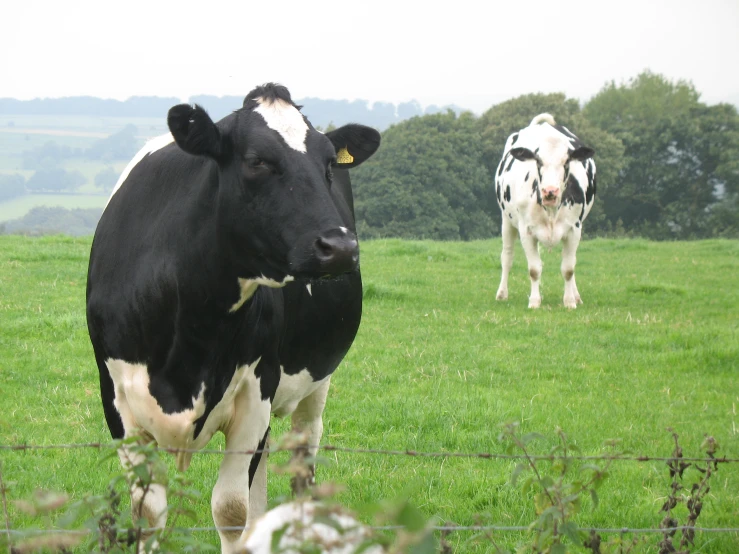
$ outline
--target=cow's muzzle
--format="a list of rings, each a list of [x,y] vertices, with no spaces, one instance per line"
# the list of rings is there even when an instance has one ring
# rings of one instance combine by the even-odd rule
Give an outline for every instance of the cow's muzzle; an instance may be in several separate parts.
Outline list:
[[[543,204],[548,205],[554,205],[558,202],[559,189],[555,187],[548,187],[541,190]]]
[[[357,239],[353,232],[338,229],[322,235],[315,240],[314,247],[314,255],[319,263],[320,271],[326,275],[334,276],[353,271],[357,266],[359,258],[359,249]]]

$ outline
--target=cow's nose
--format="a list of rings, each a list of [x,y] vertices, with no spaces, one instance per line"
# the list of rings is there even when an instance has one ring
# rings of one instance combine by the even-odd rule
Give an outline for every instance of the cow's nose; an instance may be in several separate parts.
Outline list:
[[[549,197],[556,196],[558,189],[555,187],[548,188],[550,187],[542,189],[542,194],[543,192],[544,196]]]
[[[346,233],[341,236],[333,235],[328,236],[324,235],[317,238],[314,245],[315,254],[320,264],[321,271],[331,275],[337,275],[351,271],[356,268],[359,256],[359,252],[358,243],[353,233]]]

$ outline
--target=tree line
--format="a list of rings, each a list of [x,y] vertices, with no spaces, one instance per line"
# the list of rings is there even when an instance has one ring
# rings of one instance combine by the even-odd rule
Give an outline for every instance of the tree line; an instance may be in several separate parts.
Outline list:
[[[0,202],[30,193],[39,193],[72,192],[87,182],[81,171],[65,169],[64,164],[71,160],[90,160],[108,163],[131,159],[141,146],[143,141],[137,138],[137,128],[133,125],[127,125],[119,131],[96,141],[88,148],[73,148],[50,140],[38,147],[23,151],[21,165],[24,170],[35,170],[27,180],[22,174],[0,174]],[[111,166],[107,166],[96,174],[93,180],[95,186],[105,192],[110,192],[117,181],[118,174]]]
[[[133,97],[123,101],[90,97],[75,97],[20,100],[8,98],[0,98],[0,114],[10,117],[14,115],[59,115],[113,117],[149,117],[164,118],[169,108],[182,102],[179,98],[167,97]],[[366,100],[345,100],[323,99],[309,97],[295,101],[315,126],[325,127],[331,124],[340,125],[347,123],[360,121],[382,131],[390,125],[415,116],[438,113],[451,109],[456,112],[461,112],[462,108],[455,106],[440,106],[432,105],[424,108],[415,100],[396,104],[385,102],[370,102]],[[244,96],[230,96],[196,95],[189,99],[189,103],[196,103],[204,107],[215,121],[240,108],[243,103]]]
[[[727,104],[705,105],[691,82],[673,81],[648,71],[623,84],[609,83],[584,105],[562,94],[528,94],[493,106],[482,115],[446,113],[416,117],[390,127],[383,134],[382,146],[376,155],[353,172],[357,224],[361,238],[391,237],[466,240],[485,238],[499,234],[500,214],[494,197],[493,176],[509,134],[528,125],[535,114],[550,112],[560,124],[567,126],[596,151],[598,190],[594,207],[585,225],[585,235],[627,235],[658,239],[688,239],[712,237],[739,237],[739,117],[735,106]]]
[[[739,117],[735,106],[728,104],[706,105],[691,82],[674,81],[647,71],[625,83],[609,82],[585,104],[561,94],[528,94],[493,106],[481,115],[451,110],[417,115],[392,125],[382,133],[382,146],[376,155],[352,173],[358,231],[361,238],[393,237],[450,240],[484,239],[500,234],[500,212],[494,197],[493,176],[508,135],[528,125],[533,116],[546,111],[577,134],[583,142],[596,150],[598,189],[596,202],[585,224],[585,236],[640,236],[659,240],[716,237],[739,237]],[[74,187],[80,176],[60,174],[60,159],[81,155],[100,160],[130,159],[138,146],[132,125],[80,152],[48,144],[24,154],[24,167],[37,169],[27,183],[19,176],[0,176],[0,197],[20,191]],[[113,168],[107,168],[95,177],[96,186],[110,190],[118,177]],[[45,212],[45,228],[49,228],[49,220],[62,216],[57,212]]]

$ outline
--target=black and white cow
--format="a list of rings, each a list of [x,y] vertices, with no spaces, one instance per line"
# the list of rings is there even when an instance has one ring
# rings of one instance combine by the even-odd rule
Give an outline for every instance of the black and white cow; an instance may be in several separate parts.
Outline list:
[[[251,451],[265,446],[271,414],[291,417],[292,426],[308,434],[311,453],[315,453],[322,433],[322,416],[331,376],[353,343],[361,318],[362,290],[351,186],[347,170],[366,161],[379,147],[380,134],[373,129],[353,123],[324,134],[314,129],[282,85],[267,84],[248,93],[241,108],[215,124],[200,106],[177,105],[168,112],[170,134],[151,141],[124,170],[97,227],[91,251],[87,287],[88,328],[99,371],[104,413],[113,438],[139,436],[162,447],[201,449],[218,430],[225,434],[227,450]],[[246,526],[266,510],[266,455],[225,454],[212,496],[212,515],[218,527]],[[133,504],[154,528],[166,524],[167,504],[164,486],[156,483],[147,491],[132,489]],[[242,552],[245,538],[242,532],[220,531],[223,552]],[[135,454],[125,447],[119,454],[125,467],[139,461]],[[181,470],[187,469],[192,454],[179,453],[176,461]]]
[[[512,264],[515,239],[519,236],[527,258],[531,287],[528,308],[539,308],[541,304],[540,283],[542,264],[538,249],[541,242],[550,247],[563,242],[561,270],[564,281],[564,305],[568,308],[576,308],[576,304],[582,302],[575,280],[576,251],[581,237],[583,222],[593,206],[596,189],[596,170],[592,148],[582,145],[576,136],[565,127],[556,124],[552,115],[544,113],[535,117],[529,126],[511,135],[507,140],[502,158],[496,170],[496,197],[502,212],[502,275],[496,298],[500,300],[508,299],[508,276]]]

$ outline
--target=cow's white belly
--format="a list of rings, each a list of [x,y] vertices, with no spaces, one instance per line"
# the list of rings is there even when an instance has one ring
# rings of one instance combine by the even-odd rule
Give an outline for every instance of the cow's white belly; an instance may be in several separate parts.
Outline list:
[[[530,226],[527,229],[529,233],[535,236],[538,241],[549,247],[554,246],[560,242],[565,234],[569,230],[569,226],[565,226],[561,224],[539,224]]]
[[[200,390],[198,396],[193,398],[193,407],[176,413],[165,413],[150,391],[150,380],[147,368],[144,364],[133,364],[117,359],[108,359],[106,364],[114,384],[115,394],[114,404],[122,420],[126,437],[142,434],[152,437],[159,446],[165,448],[195,450],[205,447],[217,430],[226,433],[233,420],[248,423],[258,404],[269,407],[278,418],[291,414],[302,400],[317,390],[327,380],[313,381],[306,368],[294,375],[286,375],[281,368],[280,382],[271,406],[268,400],[263,400],[261,394],[260,379],[255,376],[254,371],[260,360],[237,368],[222,398],[209,414],[203,428],[195,439],[194,434],[195,422],[205,413],[205,384]],[[178,467],[183,471],[189,464],[192,453],[177,453]]]
[[[127,437],[143,433],[152,437],[160,447],[193,450],[203,448],[218,430],[226,432],[231,422],[238,419],[247,418],[259,403],[269,405],[269,400],[261,400],[260,379],[253,374],[259,360],[237,368],[222,398],[210,413],[200,433],[194,438],[195,421],[205,413],[205,385],[193,399],[193,407],[176,413],[165,413],[150,392],[148,370],[144,364],[132,364],[122,360],[110,359],[105,362],[115,386],[115,397],[114,404],[121,417]],[[177,453],[178,469],[185,470],[189,464],[192,453]]]
[[[514,225],[518,226],[519,232],[531,236],[548,247],[552,247],[560,243],[565,235],[572,230],[574,224],[577,220],[577,216],[571,208],[562,206],[555,210],[548,210],[534,202],[523,208],[518,210],[518,217],[513,217]]]
[[[282,367],[279,385],[272,406],[272,413],[279,417],[283,417],[292,413],[296,408],[299,402],[314,392],[326,381],[327,377],[319,381],[313,381],[307,369],[303,369],[298,373],[294,375],[286,375]]]

